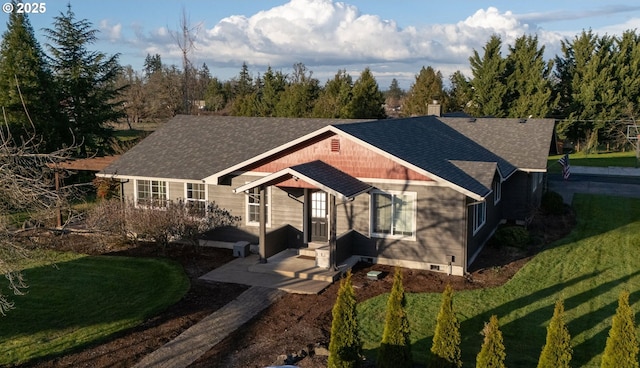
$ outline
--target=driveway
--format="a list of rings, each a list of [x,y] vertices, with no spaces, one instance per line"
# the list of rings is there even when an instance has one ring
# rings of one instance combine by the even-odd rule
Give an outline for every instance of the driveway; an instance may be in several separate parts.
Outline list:
[[[593,174],[584,175],[580,174],[576,175],[572,174],[568,180],[563,180],[559,174],[550,174],[548,178],[548,185],[549,189],[561,194],[566,204],[572,203],[574,193],[597,194],[618,196],[634,198],[640,198],[640,177],[632,176],[613,176]]]

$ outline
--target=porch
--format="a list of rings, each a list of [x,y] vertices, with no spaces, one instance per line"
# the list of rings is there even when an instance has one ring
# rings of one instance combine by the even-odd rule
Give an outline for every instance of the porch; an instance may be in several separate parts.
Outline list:
[[[243,258],[238,258],[200,277],[203,280],[217,282],[233,283],[254,286],[259,286],[277,289],[296,294],[317,294],[339,279],[341,275],[355,265],[360,258],[351,257],[337,265],[336,271],[316,266],[315,259],[298,254],[298,249],[289,248],[269,257],[266,263],[260,263],[258,254],[251,254]]]

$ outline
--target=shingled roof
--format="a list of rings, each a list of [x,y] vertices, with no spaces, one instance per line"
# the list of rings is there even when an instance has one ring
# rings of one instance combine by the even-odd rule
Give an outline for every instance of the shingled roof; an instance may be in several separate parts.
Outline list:
[[[517,167],[440,120],[434,116],[425,116],[403,119],[386,120],[373,123],[369,122],[345,125],[334,125],[339,129],[350,135],[382,150],[431,174],[482,197],[488,195],[491,190],[491,184],[487,185],[485,176],[489,175],[493,178],[496,165],[502,176],[506,178],[516,171]],[[487,163],[493,164],[494,170],[490,173],[486,174]]]
[[[326,126],[341,121],[334,119],[309,119],[242,117],[226,116],[199,116],[177,115],[124,154],[119,160],[105,168],[100,174],[108,176],[112,175],[190,180],[199,180],[287,143]]]
[[[380,150],[402,162],[407,163],[480,198],[491,193],[491,183],[497,169],[502,178],[507,178],[517,170],[544,171],[555,122],[549,119],[530,119],[524,122],[518,119],[488,119],[446,118],[427,116],[402,119],[371,120],[301,119],[211,116],[176,116],[101,172],[102,176],[141,177],[190,180],[201,180],[210,176],[244,166],[248,162],[280,150],[305,136],[312,137],[329,129],[340,134],[345,134]]]

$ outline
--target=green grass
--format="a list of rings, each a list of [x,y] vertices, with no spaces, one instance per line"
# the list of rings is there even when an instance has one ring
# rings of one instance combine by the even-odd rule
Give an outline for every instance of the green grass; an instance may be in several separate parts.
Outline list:
[[[45,257],[39,256],[37,261],[25,266],[24,273],[29,285],[28,294],[21,296],[12,296],[16,308],[0,319],[0,366],[19,364],[34,359],[61,355],[85,345],[101,341],[118,332],[135,326],[179,300],[189,288],[189,282],[181,267],[176,263],[164,260],[107,256],[85,256],[68,253],[49,253]]]
[[[637,167],[638,165],[635,152],[631,151],[629,152],[599,153],[594,153],[588,154],[583,152],[571,154],[569,156],[570,165],[575,166],[604,167]],[[549,173],[561,173],[561,167],[558,161],[563,155],[555,155],[548,158],[547,168]]]
[[[465,366],[474,366],[482,341],[480,333],[484,324],[493,313],[498,316],[507,354],[507,367],[535,367],[546,336],[546,327],[552,315],[555,301],[562,298],[565,302],[566,316],[574,350],[572,367],[598,367],[617,302],[618,295],[621,290],[631,291],[630,303],[637,312],[640,308],[640,236],[640,200],[615,197],[576,195],[574,201],[579,223],[570,235],[541,252],[503,286],[489,289],[459,292],[454,295],[454,304],[461,322],[462,350]],[[413,353],[416,363],[425,364],[428,355],[440,300],[440,294],[408,294],[408,311],[412,328]],[[374,357],[382,332],[386,294],[361,303],[358,310],[364,345],[368,355]]]

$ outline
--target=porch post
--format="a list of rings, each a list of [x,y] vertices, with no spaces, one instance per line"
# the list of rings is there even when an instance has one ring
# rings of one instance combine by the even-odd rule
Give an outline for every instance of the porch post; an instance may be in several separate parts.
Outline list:
[[[336,204],[335,195],[331,194],[327,194],[329,195],[329,206],[328,206],[330,213],[329,243],[330,251],[329,257],[330,259],[330,269],[334,271],[337,270],[336,260],[337,240],[337,234],[336,236],[337,228],[336,224],[337,220],[337,209]]]
[[[308,244],[310,239],[309,232],[310,232],[309,225],[310,222],[309,217],[310,216],[309,211],[310,205],[309,207],[310,197],[310,191],[307,187],[303,189],[304,194],[303,198],[303,244]]]
[[[259,263],[267,263],[266,252],[266,188],[262,184],[259,188],[259,252]]]

